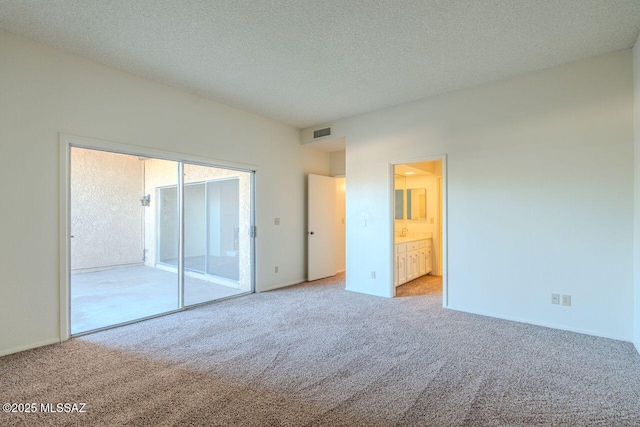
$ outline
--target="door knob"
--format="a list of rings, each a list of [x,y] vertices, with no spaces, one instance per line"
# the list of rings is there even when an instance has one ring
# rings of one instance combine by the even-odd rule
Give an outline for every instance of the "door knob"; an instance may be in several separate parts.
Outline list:
[[[310,235],[314,235],[314,232],[312,231],[309,232]]]

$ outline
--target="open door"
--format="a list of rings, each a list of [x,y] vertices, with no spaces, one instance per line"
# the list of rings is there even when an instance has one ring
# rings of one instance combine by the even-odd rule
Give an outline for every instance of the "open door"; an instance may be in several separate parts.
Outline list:
[[[310,174],[308,179],[308,280],[310,281],[336,275],[335,251],[336,243],[336,178]]]

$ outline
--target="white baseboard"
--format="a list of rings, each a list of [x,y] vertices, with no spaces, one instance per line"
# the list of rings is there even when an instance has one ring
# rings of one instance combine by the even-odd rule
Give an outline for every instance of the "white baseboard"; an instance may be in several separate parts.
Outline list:
[[[256,293],[269,291],[286,287],[296,285],[301,283],[308,282],[307,278],[303,278],[305,279],[301,279],[284,283],[276,285],[271,286],[267,288],[260,289],[256,289]],[[346,270],[341,270],[334,273],[337,274],[344,272]]]
[[[384,293],[386,294],[384,294],[375,292],[371,292],[371,291],[367,289],[353,288],[347,286],[345,289],[347,291],[364,294],[373,296],[377,297],[388,298],[392,298],[395,296]]]
[[[0,357],[19,352],[29,350],[35,348],[53,344],[61,342],[59,338],[53,338],[47,340],[35,343],[28,344],[26,345],[4,350],[0,350]]]
[[[534,321],[527,319],[501,315],[500,314],[478,311],[473,311],[449,305],[447,308],[452,310],[501,319],[511,321],[545,327],[593,336],[633,343],[633,341],[627,337],[604,334],[595,331],[569,327],[552,323]]]
[[[292,281],[280,284],[275,285],[265,288],[258,289],[258,287],[256,287],[256,293],[266,292],[291,286],[306,282],[306,279],[300,279],[298,280]]]

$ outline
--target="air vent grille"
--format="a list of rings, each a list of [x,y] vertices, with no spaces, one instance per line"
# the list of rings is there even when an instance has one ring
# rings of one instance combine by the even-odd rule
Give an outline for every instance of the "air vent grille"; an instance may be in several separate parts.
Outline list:
[[[314,139],[331,135],[331,128],[329,127],[321,129],[319,129],[314,131]]]

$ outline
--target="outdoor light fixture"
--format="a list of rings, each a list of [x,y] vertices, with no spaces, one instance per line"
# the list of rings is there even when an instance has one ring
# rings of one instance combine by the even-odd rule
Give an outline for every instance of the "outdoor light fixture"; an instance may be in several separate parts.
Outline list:
[[[150,194],[147,195],[140,198],[141,205],[144,207],[148,207],[150,204]]]

